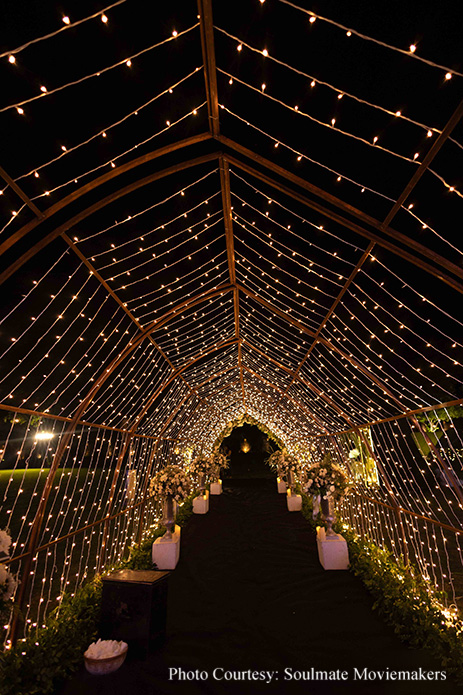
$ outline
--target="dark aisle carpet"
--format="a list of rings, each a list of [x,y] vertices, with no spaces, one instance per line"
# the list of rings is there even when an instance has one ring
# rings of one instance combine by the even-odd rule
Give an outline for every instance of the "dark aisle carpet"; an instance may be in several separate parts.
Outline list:
[[[180,563],[169,579],[168,632],[165,647],[145,660],[128,659],[117,673],[104,676],[91,676],[83,669],[62,689],[62,695],[172,695],[282,693],[388,695],[445,695],[456,690],[449,682],[381,681],[377,679],[367,682],[354,680],[354,668],[375,671],[441,671],[441,667],[427,651],[407,649],[371,610],[372,600],[359,581],[348,571],[324,571],[319,564],[314,535],[301,514],[287,512],[285,496],[276,493],[276,481],[260,480],[228,480],[223,495],[212,497],[208,515],[194,515],[183,532]],[[309,672],[312,666],[315,670],[348,671],[348,681],[285,681],[285,669]],[[225,682],[214,679],[213,672],[217,666],[236,673],[249,670],[278,672],[269,684],[250,680]],[[205,672],[208,680],[169,680],[169,667]]]

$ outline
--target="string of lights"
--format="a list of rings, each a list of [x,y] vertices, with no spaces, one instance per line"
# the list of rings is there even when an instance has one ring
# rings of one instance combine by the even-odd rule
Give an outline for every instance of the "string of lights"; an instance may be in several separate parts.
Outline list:
[[[425,58],[416,53],[416,45],[412,43],[407,50],[396,47],[361,33],[354,29],[345,26],[333,20],[300,7],[286,0],[277,0],[281,3],[303,12],[311,17],[310,22],[314,23],[316,19],[330,24],[345,31],[348,37],[353,35],[364,40],[369,41],[388,49],[412,58],[432,67],[435,67],[445,72],[445,79],[451,79],[452,75],[463,77],[462,73],[439,64]]]

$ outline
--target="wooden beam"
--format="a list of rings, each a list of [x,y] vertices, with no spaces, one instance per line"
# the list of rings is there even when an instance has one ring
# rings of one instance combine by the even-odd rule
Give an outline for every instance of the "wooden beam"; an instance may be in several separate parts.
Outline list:
[[[47,220],[73,202],[107,182],[131,170],[165,155],[198,143],[211,139],[210,133],[204,133],[177,142],[146,154],[134,159],[111,170],[76,190],[42,212],[41,213],[41,219],[32,220],[8,237],[4,242],[0,244],[0,256],[18,241],[35,228],[43,221]]]
[[[222,200],[225,230],[227,255],[230,283],[235,285],[236,281],[236,275],[233,226],[229,168],[228,163],[221,156],[219,160]],[[234,290],[234,305],[235,335],[238,340],[238,365],[240,372],[240,376],[243,406],[246,413],[246,403],[244,383],[242,372],[239,312],[239,292],[236,287]]]
[[[0,404],[0,410],[10,412],[18,413],[66,422],[72,422],[73,418],[52,414],[54,413],[33,410],[9,405],[7,404]],[[77,422],[77,426],[82,426],[101,429],[108,431],[118,432],[124,434],[130,430],[118,428],[96,423],[81,420]],[[135,434],[134,438],[141,438],[151,440],[158,440],[157,436],[141,434]]]
[[[229,274],[229,279],[231,284],[235,284],[236,280],[234,244],[232,217],[230,184],[229,169],[228,164],[221,155],[219,159],[220,175],[222,198],[226,240],[227,255]]]
[[[462,536],[463,530],[444,523],[430,517],[425,516],[404,508],[403,507],[399,507],[400,512],[417,518],[446,529]],[[370,497],[358,492],[359,491],[354,491],[354,494],[368,501],[380,505],[393,511],[396,509],[392,506],[382,501]]]
[[[213,153],[179,163],[138,180],[116,191],[73,216],[66,222],[62,224],[49,233],[14,262],[0,275],[0,285],[18,270],[21,266],[49,244],[53,240],[84,220],[85,219],[106,206],[136,190],[156,181],[189,168],[218,159],[218,153]],[[9,237],[3,246],[9,243]],[[2,252],[0,245],[0,256]]]
[[[397,213],[433,160],[442,147],[452,131],[463,115],[463,101],[462,101],[441,133],[425,157],[423,161],[386,217],[379,227],[380,230],[385,230]],[[316,345],[316,339],[323,329],[333,314],[342,298],[375,246],[374,242],[370,241],[369,245],[356,265],[341,291],[336,298],[327,314],[322,321],[316,332],[315,338],[312,344],[296,370],[296,374],[298,373]],[[297,376],[295,376],[287,387],[289,389]]]
[[[433,160],[456,125],[463,115],[463,101],[462,101],[442,132],[432,146],[417,170],[380,226],[380,230],[385,230],[397,213]],[[369,245],[357,264],[327,313],[316,332],[316,338],[318,336],[332,316],[340,301],[373,250],[375,243],[371,240]],[[296,371],[298,373],[316,345],[316,340],[314,340],[306,355],[300,363]],[[294,380],[295,376],[288,387],[288,391]]]
[[[1,166],[0,169],[0,175],[7,183],[10,187],[23,201],[32,211],[36,216],[37,218],[41,219],[45,216],[38,207],[34,204],[20,187],[8,174]]]
[[[226,159],[232,164],[304,205],[311,208],[340,225],[381,246],[389,251],[413,264],[444,282],[459,292],[463,294],[463,284],[444,273],[439,269],[422,260],[414,255],[352,221],[335,213],[327,208],[286,186],[277,182],[272,178],[245,164],[232,155],[226,155]],[[411,239],[397,232],[390,234],[391,230],[387,228],[389,234],[414,250],[415,254],[418,253],[430,259],[435,263],[447,269],[459,278],[463,278],[463,270],[455,264]],[[219,141],[227,140],[220,136]],[[292,178],[287,171],[288,179]]]
[[[214,136],[219,136],[219,112],[218,101],[217,78],[213,25],[212,4],[211,0],[197,0],[198,11],[200,24],[200,30],[205,82],[209,124],[209,132]]]
[[[393,218],[401,208],[403,204],[407,199],[412,191],[415,187],[452,132],[463,116],[463,100],[458,106],[442,131],[434,142],[427,154],[393,206],[381,226],[381,230],[385,231]]]
[[[388,422],[392,422],[418,414],[435,410],[452,407],[458,405],[463,405],[463,398],[446,402],[430,406],[426,406],[418,409],[410,410],[385,418],[360,424],[353,428],[330,433],[333,435],[347,434],[352,432],[359,428],[364,428],[371,427]]]

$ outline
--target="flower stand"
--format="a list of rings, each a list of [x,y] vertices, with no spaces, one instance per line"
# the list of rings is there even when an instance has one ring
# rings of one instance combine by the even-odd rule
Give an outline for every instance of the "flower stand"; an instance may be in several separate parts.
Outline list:
[[[209,510],[209,491],[206,491],[202,494],[193,499],[193,513],[198,514],[206,514]]]
[[[325,570],[347,570],[349,566],[349,558],[347,544],[344,538],[339,534],[327,536],[324,527],[317,527],[317,543],[319,559],[321,564]]]
[[[171,570],[175,568],[179,560],[180,548],[180,542],[181,530],[180,526],[175,525],[175,529],[170,538],[169,538],[167,533],[163,536],[155,540],[152,546],[152,560],[159,570]]]
[[[218,495],[222,494],[222,482],[219,478],[219,480],[211,483],[210,486],[210,494],[213,495]]]
[[[287,490],[286,483],[285,481],[278,477],[277,476],[277,481],[278,493],[286,493]]]
[[[302,511],[302,499],[301,495],[295,494],[289,488],[287,491],[287,499],[286,497],[288,511],[292,512],[297,511]]]

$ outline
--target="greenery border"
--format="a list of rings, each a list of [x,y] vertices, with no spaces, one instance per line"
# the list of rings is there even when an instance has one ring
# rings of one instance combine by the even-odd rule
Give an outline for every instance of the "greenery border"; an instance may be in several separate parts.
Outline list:
[[[102,575],[97,575],[76,591],[73,597],[68,594],[64,594],[59,607],[48,616],[45,622],[46,627],[31,631],[26,638],[10,650],[0,653],[0,695],[51,695],[82,664],[84,652],[92,641],[96,639],[98,632],[102,590]],[[117,569],[152,569],[151,549],[153,541],[167,530],[162,526],[158,526],[138,545],[132,547],[129,559],[107,569],[105,573]],[[193,498],[196,492],[187,498],[179,509],[176,519],[176,524],[184,526],[192,514]]]
[[[360,578],[374,598],[373,608],[387,624],[391,625],[401,640],[412,647],[432,650],[434,656],[441,662],[442,666],[459,684],[463,684],[463,622],[456,613],[446,610],[441,602],[445,597],[444,593],[433,592],[428,584],[420,575],[419,571],[411,566],[406,567],[401,560],[396,560],[392,553],[379,547],[372,541],[360,538],[349,526],[338,521],[334,529],[343,535],[348,545],[351,571]],[[324,524],[319,518],[313,519],[312,499],[302,494],[302,513],[314,530]]]

